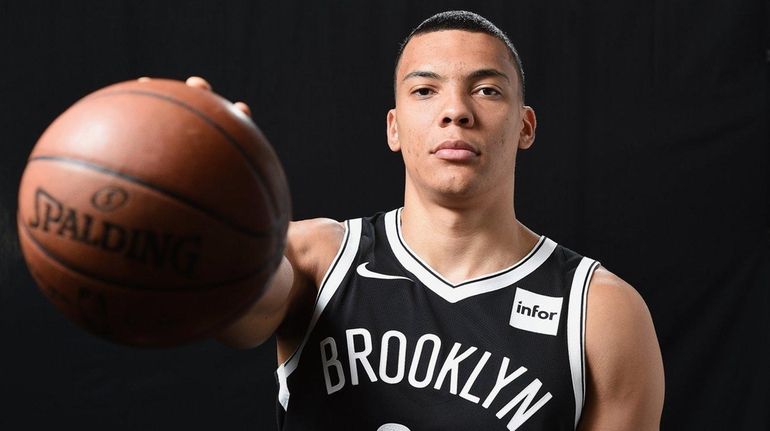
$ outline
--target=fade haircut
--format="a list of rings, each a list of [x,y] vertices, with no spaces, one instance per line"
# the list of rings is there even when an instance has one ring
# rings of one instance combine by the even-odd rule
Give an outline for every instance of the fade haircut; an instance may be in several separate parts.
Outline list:
[[[405,47],[412,38],[423,34],[447,30],[458,30],[476,33],[483,33],[496,38],[505,44],[508,50],[510,59],[514,66],[519,80],[519,95],[523,104],[524,100],[524,76],[522,64],[517,51],[505,33],[487,19],[475,13],[461,10],[437,13],[425,20],[415,28],[411,32],[400,45],[396,59],[394,75],[394,92],[397,79],[396,75],[398,66]]]

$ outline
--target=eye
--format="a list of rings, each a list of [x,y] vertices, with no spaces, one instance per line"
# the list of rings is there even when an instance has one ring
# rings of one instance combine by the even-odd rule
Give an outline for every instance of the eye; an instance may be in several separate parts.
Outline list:
[[[427,97],[435,93],[436,92],[432,89],[427,87],[421,87],[412,91],[412,95],[413,94],[419,97]]]
[[[502,94],[498,90],[492,87],[481,87],[476,91],[482,95],[487,96],[499,96]]]

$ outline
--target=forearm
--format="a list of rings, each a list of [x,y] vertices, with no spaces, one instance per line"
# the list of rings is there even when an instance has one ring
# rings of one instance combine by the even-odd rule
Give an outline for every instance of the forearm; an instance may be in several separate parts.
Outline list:
[[[283,320],[289,305],[289,299],[294,277],[292,266],[285,256],[273,277],[265,288],[265,292],[244,314],[217,334],[216,339],[226,345],[237,348],[251,348],[259,345],[271,337]]]

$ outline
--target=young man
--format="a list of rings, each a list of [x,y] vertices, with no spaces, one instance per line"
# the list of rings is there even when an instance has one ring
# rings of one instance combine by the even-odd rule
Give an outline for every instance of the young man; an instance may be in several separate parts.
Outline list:
[[[659,349],[648,309],[634,289],[591,259],[584,258],[529,230],[516,219],[514,208],[514,170],[517,151],[534,144],[536,121],[534,110],[524,104],[523,75],[517,53],[503,33],[485,19],[469,12],[447,12],[427,19],[409,37],[402,48],[395,75],[395,107],[386,114],[389,148],[402,153],[406,169],[404,208],[342,223],[326,219],[299,221],[290,226],[286,256],[265,295],[244,316],[221,334],[221,341],[237,347],[255,347],[275,333],[278,340],[279,422],[282,429],[437,430],[518,429],[657,430],[663,403],[663,368]],[[190,85],[207,86],[202,80],[190,79]]]

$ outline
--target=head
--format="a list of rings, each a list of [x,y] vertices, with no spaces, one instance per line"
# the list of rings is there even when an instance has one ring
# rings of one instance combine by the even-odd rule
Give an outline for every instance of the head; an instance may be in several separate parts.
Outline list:
[[[411,32],[400,45],[396,58],[396,71],[397,71],[404,49],[413,37],[427,33],[445,30],[461,30],[469,32],[482,33],[489,35],[498,39],[506,46],[511,61],[516,70],[519,81],[519,97],[524,104],[525,85],[523,69],[521,61],[517,51],[505,33],[487,19],[473,12],[461,11],[447,11],[435,14],[424,21],[415,28]],[[394,90],[396,81],[394,71]]]
[[[388,142],[391,150],[402,152],[406,168],[406,200],[416,194],[425,194],[454,203],[475,201],[488,197],[490,202],[513,200],[514,167],[517,151],[532,146],[536,124],[534,111],[523,103],[522,74],[516,53],[505,36],[487,20],[469,12],[448,12],[428,19],[410,34],[400,52],[395,74],[395,107],[387,113]]]

